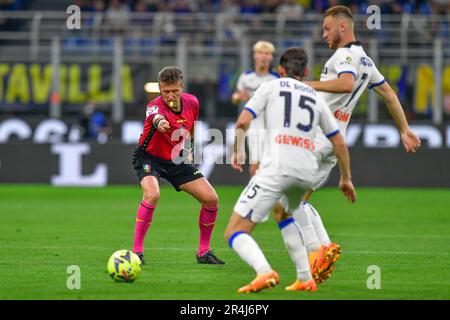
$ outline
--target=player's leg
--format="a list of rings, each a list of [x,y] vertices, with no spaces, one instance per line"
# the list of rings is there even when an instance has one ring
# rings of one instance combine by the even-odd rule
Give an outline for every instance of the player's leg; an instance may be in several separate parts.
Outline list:
[[[297,209],[295,213],[295,217],[305,232],[306,240],[309,243],[308,250],[310,254],[310,265],[314,278],[317,283],[321,283],[331,276],[334,269],[334,265],[340,256],[340,246],[335,243],[331,243],[330,239],[319,214],[315,208],[308,202],[314,191],[318,189],[326,183],[333,167],[336,165],[336,159],[333,154],[328,152],[326,147],[322,152],[317,179],[310,189],[305,195],[302,203]],[[320,244],[319,250],[316,248]]]
[[[316,234],[309,217],[304,211],[303,204],[301,204],[292,212],[297,214],[293,217],[295,218],[303,234],[305,244],[308,252],[314,252],[320,249],[321,245],[319,239]],[[280,225],[284,225],[288,221],[292,220],[292,214],[287,212],[287,197],[282,197],[278,203],[274,206],[273,211],[273,215],[276,222]],[[284,237],[289,235],[288,231],[286,231],[281,233],[284,241],[288,241]],[[294,232],[293,228],[291,232]]]
[[[309,217],[313,228],[321,244],[328,247],[331,243],[331,241],[318,212],[311,204],[309,201],[314,191],[310,189],[307,194],[306,193],[302,201],[306,204],[303,208],[305,212]]]
[[[296,210],[292,211],[297,222],[300,226],[305,237],[305,242],[309,253],[318,252],[321,248],[321,246],[328,246],[330,242],[326,231],[323,224],[317,224],[316,215],[312,214],[309,206],[305,204],[309,199],[314,191],[316,190],[326,182],[332,169],[335,165],[337,161],[333,152],[332,146],[326,137],[317,137],[315,141],[316,145],[316,154],[319,161],[319,169],[316,177],[310,189],[304,196],[302,201]],[[279,222],[283,219],[286,219],[286,215],[283,213],[274,214],[274,218]],[[317,229],[316,231],[315,225],[317,225]]]
[[[272,213],[275,220],[278,223],[289,218],[290,216],[286,211],[283,205],[279,200],[273,207],[272,209]]]
[[[279,283],[279,276],[271,267],[257,243],[253,238],[251,234],[257,223],[261,223],[267,215],[268,211],[276,200],[277,196],[271,193],[252,179],[241,194],[235,206],[227,227],[225,233],[225,238],[230,246],[256,273],[256,278],[248,285],[242,287],[237,291],[241,293],[256,292],[263,289],[275,286]]]
[[[308,201],[314,191],[311,190],[305,195],[304,200],[305,200],[299,208],[300,214],[304,216],[308,216],[312,226],[321,244],[321,250],[310,253],[310,266],[316,283],[321,283],[329,278],[334,270],[335,264],[340,257],[341,251],[339,244],[330,241],[330,239],[319,214],[317,211]]]
[[[316,234],[312,224],[309,216],[305,209],[307,207],[307,203],[303,202],[293,211],[293,217],[299,225],[305,237],[304,238],[306,246],[308,251],[309,257],[309,263],[312,275],[315,281],[318,282],[319,274],[330,267],[332,262],[331,256],[328,251],[326,246],[322,245],[321,244]]]
[[[308,260],[308,253],[305,244],[303,232],[293,217],[283,211],[287,218],[281,220],[278,224],[284,242],[287,250],[296,268],[297,277],[295,282],[290,286],[285,288],[286,290],[293,291],[314,291],[318,289],[313,279]],[[297,206],[305,190],[304,186],[295,185],[287,190],[285,194],[279,202],[280,207],[288,209]]]
[[[143,198],[139,206],[136,219],[133,248],[133,251],[140,257],[142,262],[144,263],[143,252],[144,254],[144,240],[149,228],[152,221],[153,214],[160,196],[159,187],[158,181],[156,177],[152,176],[145,176],[141,181],[141,186],[143,193]]]
[[[186,183],[179,186],[180,189],[190,194],[200,202],[202,206],[209,207],[217,207],[219,199],[217,194],[215,190],[204,176],[200,178]]]
[[[296,204],[292,199],[290,205],[286,196],[283,196],[273,208],[273,215],[280,229],[282,238],[290,257],[296,266],[298,278],[296,282],[285,290],[316,290],[310,281],[308,275],[309,271],[314,280],[317,276],[317,269],[316,265],[320,262],[321,264],[325,260],[326,254],[325,248],[321,248],[317,236],[308,228],[309,232],[309,239],[304,232],[302,234],[303,229],[295,220],[292,216],[292,213],[288,213],[289,206],[298,206],[298,203],[301,198],[299,195]],[[319,250],[313,251],[308,260],[308,252],[305,245],[307,241],[313,241]],[[297,245],[301,240],[302,246]],[[305,219],[303,219],[302,223],[305,223]]]
[[[321,245],[326,247],[330,245],[330,240],[327,232],[322,222],[318,213],[308,202],[313,192],[317,190],[326,183],[333,168],[337,164],[337,160],[334,154],[333,147],[329,140],[324,135],[318,135],[315,139],[316,148],[315,153],[316,156],[319,161],[319,166],[317,174],[309,191],[304,195],[302,204],[298,208],[297,217],[299,217],[300,221],[298,221],[304,231],[309,252],[312,252],[318,249]]]
[[[313,277],[317,282],[319,271],[329,270],[331,265],[332,259],[327,247],[321,245],[306,211],[304,213],[304,205],[302,202],[294,212],[296,212],[296,219],[292,218],[293,214],[287,211],[293,204],[288,204],[288,200],[284,195],[274,207],[273,216],[279,225],[283,240],[290,255],[293,261],[299,256],[298,250],[302,250],[300,248],[292,245],[292,241],[297,237],[297,233],[302,232],[302,240],[308,249],[310,270]],[[293,220],[297,220],[295,225],[298,229],[292,227],[282,228],[282,226],[288,226]],[[298,270],[302,270],[301,266]]]
[[[238,293],[244,293],[255,292],[278,285],[279,281],[279,275],[273,270],[259,246],[250,234],[256,225],[257,224],[248,219],[242,218],[238,213],[233,212],[225,232],[225,238],[229,245],[239,256],[243,260],[256,272],[256,278],[249,284],[238,289]]]
[[[305,237],[305,242],[308,252],[313,252],[319,250],[321,246],[320,240],[319,239],[312,224],[309,214],[305,210],[305,202],[301,202],[299,206],[293,210],[293,216],[297,222],[300,226]]]
[[[264,255],[255,240],[251,236],[251,234],[256,225],[256,223],[248,219],[243,218],[234,211],[231,216],[225,231],[225,239],[233,250],[250,266],[253,268],[258,275],[270,272],[272,270]]]
[[[216,191],[210,184],[206,178],[202,177],[201,178],[185,183],[179,186],[180,189],[190,194],[198,200],[201,204],[201,208],[199,218],[199,225],[200,233],[199,246],[197,251],[196,258],[198,263],[213,264],[224,264],[224,262],[216,257],[210,248],[210,242],[217,216],[218,210],[218,197]]]
[[[322,138],[317,140],[318,155],[320,160],[319,163],[318,173],[316,179],[308,193],[304,195],[303,202],[307,205],[302,205],[298,210],[303,211],[301,215],[307,215],[314,231],[319,240],[321,245],[325,246],[329,246],[331,243],[329,236],[326,230],[318,212],[309,202],[312,194],[326,183],[332,170],[337,163],[337,159],[334,155],[332,147],[328,140],[323,140],[326,138]]]
[[[302,219],[296,222],[300,223],[299,224],[304,234],[306,245],[307,243],[308,253],[319,249],[321,244],[308,215],[303,212],[303,206],[301,203],[297,210],[299,211],[297,216]],[[286,198],[281,198],[279,202],[273,207],[272,211],[274,219],[277,223],[281,223],[286,220],[291,218],[291,215],[286,212]]]
[[[160,176],[158,164],[152,162],[139,147],[134,151],[132,164],[135,170],[143,193],[143,197],[138,209],[136,220],[133,246],[133,250],[140,258],[144,265],[144,259],[143,255],[144,249],[144,240],[151,223],[154,211],[160,196],[158,180]]]

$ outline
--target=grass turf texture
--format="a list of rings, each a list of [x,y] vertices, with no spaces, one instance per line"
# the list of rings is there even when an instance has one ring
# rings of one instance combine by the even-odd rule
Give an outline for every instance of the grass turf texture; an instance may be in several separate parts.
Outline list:
[[[232,209],[243,187],[216,187],[220,200],[220,211],[211,243],[218,256],[227,262],[225,266],[198,265],[194,259],[198,241],[198,224],[199,204],[187,194],[174,192],[170,187],[161,187],[161,198],[145,241],[147,262],[139,279],[131,284],[113,282],[105,270],[108,258],[115,250],[132,247],[135,217],[141,194],[138,186],[118,186],[96,189],[66,188],[54,188],[47,186],[0,185],[0,245],[2,254],[0,260],[0,299],[277,299],[450,299],[449,239],[450,219],[450,191],[443,189],[358,189],[358,202],[350,206],[336,189],[322,189],[314,196],[312,202],[321,214],[332,239],[341,245],[343,252],[332,277],[314,293],[296,292],[285,292],[284,288],[295,280],[294,267],[285,249],[277,226],[272,219],[256,228],[254,235],[275,270],[279,272],[281,279],[280,286],[257,294],[240,295],[235,292],[237,288],[250,282],[255,274],[228,246],[222,237]],[[78,265],[81,270],[81,290],[69,290],[66,286],[68,275],[66,271],[69,265]],[[381,290],[367,289],[367,269],[372,264],[381,268]]]

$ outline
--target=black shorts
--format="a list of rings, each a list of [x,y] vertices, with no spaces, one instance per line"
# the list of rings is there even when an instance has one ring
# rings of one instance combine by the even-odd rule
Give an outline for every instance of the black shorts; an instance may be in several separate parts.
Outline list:
[[[184,184],[198,179],[203,177],[202,173],[193,165],[188,163],[176,164],[169,160],[165,160],[151,155],[146,152],[139,147],[137,147],[134,152],[132,163],[137,175],[139,184],[145,176],[155,176],[158,180],[162,177],[171,183],[178,192],[181,191],[180,186]]]

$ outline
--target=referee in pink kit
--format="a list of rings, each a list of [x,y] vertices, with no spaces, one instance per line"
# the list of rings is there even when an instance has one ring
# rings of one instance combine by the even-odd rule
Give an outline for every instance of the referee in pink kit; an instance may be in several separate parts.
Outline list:
[[[218,210],[218,197],[216,191],[196,167],[188,160],[193,150],[194,125],[199,113],[199,102],[195,96],[187,93],[182,93],[183,87],[183,75],[180,69],[174,66],[163,68],[158,74],[158,81],[161,95],[149,103],[146,109],[146,115],[143,132],[140,137],[138,146],[133,154],[133,165],[137,174],[143,193],[143,198],[137,213],[134,238],[133,250],[144,264],[144,249],[143,242],[152,220],[153,213],[160,197],[159,181],[161,177],[169,181],[177,191],[185,191],[197,199],[201,204],[199,220],[200,236],[199,245],[196,257],[198,263],[205,264],[225,264],[222,260],[218,259],[210,249],[210,241]],[[190,148],[184,147],[190,140]],[[185,150],[189,148],[187,156]]]

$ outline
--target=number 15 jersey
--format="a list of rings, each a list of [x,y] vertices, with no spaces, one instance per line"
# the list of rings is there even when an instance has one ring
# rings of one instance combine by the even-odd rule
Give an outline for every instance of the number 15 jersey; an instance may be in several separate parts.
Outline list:
[[[324,100],[314,89],[298,80],[286,77],[267,82],[261,85],[250,100],[246,103],[245,109],[252,113],[254,117],[264,117],[266,125],[266,137],[264,153],[261,160],[259,173],[263,175],[286,175],[307,181],[312,181],[318,170],[318,160],[314,153],[315,147],[314,139],[319,127],[328,138],[340,132],[335,118]]]

